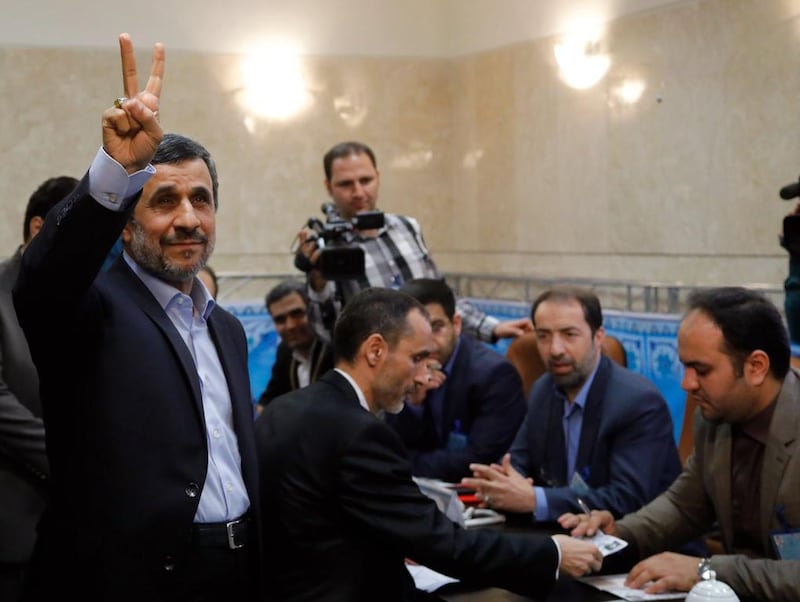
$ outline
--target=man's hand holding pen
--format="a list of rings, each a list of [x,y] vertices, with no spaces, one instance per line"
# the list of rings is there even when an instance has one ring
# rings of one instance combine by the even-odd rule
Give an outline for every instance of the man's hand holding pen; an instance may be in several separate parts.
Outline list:
[[[558,522],[562,528],[569,530],[571,535],[576,537],[593,536],[599,531],[611,535],[617,536],[615,520],[612,514],[605,510],[590,510],[586,504],[579,498],[578,503],[582,508],[584,514],[565,513],[558,518]]]

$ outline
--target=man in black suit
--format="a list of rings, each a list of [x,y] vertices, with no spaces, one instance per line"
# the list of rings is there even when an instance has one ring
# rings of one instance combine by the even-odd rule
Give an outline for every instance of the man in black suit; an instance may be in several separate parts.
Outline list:
[[[600,568],[602,559],[596,545],[562,536],[513,535],[490,531],[467,531],[450,520],[414,484],[403,444],[395,432],[379,416],[385,412],[400,412],[404,399],[428,376],[427,361],[433,348],[430,319],[424,307],[412,297],[392,289],[369,288],[353,297],[340,315],[334,331],[336,367],[317,382],[274,400],[257,419],[256,430],[263,504],[263,532],[268,535],[265,590],[271,600],[389,601],[413,599],[417,594],[404,562],[405,557],[460,579],[540,595],[548,591],[560,571],[575,576]]]
[[[265,304],[281,340],[276,351],[276,357],[268,384],[258,401],[259,410],[276,397],[284,393],[295,390],[316,381],[319,377],[333,367],[333,353],[330,346],[316,335],[308,319],[308,298],[305,284],[296,280],[285,280],[273,287],[266,296]]]
[[[51,496],[42,518],[22,600],[79,599],[83,600],[156,601],[254,600],[257,594],[257,474],[245,332],[237,319],[217,306],[195,276],[213,251],[218,188],[215,164],[204,147],[182,135],[164,134],[157,119],[164,66],[164,47],[156,43],[150,76],[143,91],[138,88],[133,46],[128,34],[119,36],[125,95],[102,114],[103,144],[78,188],[49,212],[42,230],[25,251],[13,301],[40,377],[51,479]],[[121,234],[125,252],[106,272],[100,272],[104,259]]]
[[[12,602],[18,599],[24,572],[32,552],[36,535],[36,525],[45,503],[47,479],[49,471],[46,455],[45,437],[39,394],[39,380],[24,334],[19,325],[12,301],[12,290],[20,268],[23,253],[31,240],[40,230],[47,213],[78,184],[78,180],[68,176],[48,178],[32,193],[26,208],[23,226],[23,243],[12,257],[0,263],[0,600]]]
[[[400,289],[420,301],[430,314],[435,345],[429,364],[430,374],[398,415],[387,415],[387,421],[395,428],[410,452],[413,475],[455,482],[471,474],[470,463],[491,463],[497,461],[510,446],[525,416],[526,408],[520,376],[515,367],[500,354],[483,343],[461,332],[462,322],[456,307],[456,298],[451,288],[441,279],[419,278],[405,283]]]

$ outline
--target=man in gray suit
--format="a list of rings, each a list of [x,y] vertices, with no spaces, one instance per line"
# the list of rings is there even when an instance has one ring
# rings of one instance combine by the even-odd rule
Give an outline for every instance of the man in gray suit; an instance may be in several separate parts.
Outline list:
[[[22,577],[33,548],[37,523],[45,502],[45,487],[48,470],[45,448],[45,437],[39,397],[38,376],[24,335],[19,325],[12,301],[11,292],[19,271],[23,253],[30,241],[40,230],[46,214],[77,185],[78,180],[67,175],[46,179],[31,196],[26,207],[23,225],[23,243],[12,257],[0,262],[0,600],[12,602],[18,598]]]
[[[669,589],[687,591],[711,568],[719,579],[729,584],[741,598],[777,601],[797,601],[800,590],[800,557],[777,542],[797,538],[800,525],[800,379],[790,367],[790,347],[786,329],[777,308],[759,293],[741,288],[720,288],[695,292],[688,300],[688,310],[678,331],[678,352],[685,369],[682,386],[699,406],[694,417],[694,451],[674,485],[648,505],[616,522],[608,511],[592,511],[591,516],[566,514],[559,521],[576,535],[593,534],[598,528],[630,541],[642,559],[628,574],[627,585],[653,593]],[[710,531],[717,524],[725,552],[706,559],[666,552]]]

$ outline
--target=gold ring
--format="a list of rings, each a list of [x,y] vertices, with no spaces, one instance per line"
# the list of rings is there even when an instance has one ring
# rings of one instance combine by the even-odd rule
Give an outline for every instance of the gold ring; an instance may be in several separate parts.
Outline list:
[[[124,97],[117,97],[114,101],[113,103],[116,108],[121,109],[122,109],[122,105],[128,100],[128,98],[123,96]]]

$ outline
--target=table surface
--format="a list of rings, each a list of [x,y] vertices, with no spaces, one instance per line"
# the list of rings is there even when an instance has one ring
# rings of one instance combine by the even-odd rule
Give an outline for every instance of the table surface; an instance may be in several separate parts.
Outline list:
[[[447,586],[436,592],[439,597],[447,602],[528,602],[535,599],[518,595],[500,588],[471,589],[455,584]],[[572,579],[567,578],[559,580],[550,594],[544,599],[548,602],[598,602],[617,601],[621,599],[613,595]]]

